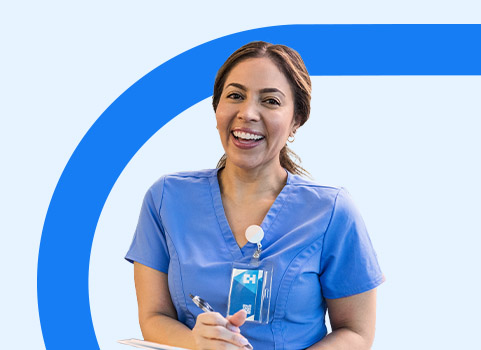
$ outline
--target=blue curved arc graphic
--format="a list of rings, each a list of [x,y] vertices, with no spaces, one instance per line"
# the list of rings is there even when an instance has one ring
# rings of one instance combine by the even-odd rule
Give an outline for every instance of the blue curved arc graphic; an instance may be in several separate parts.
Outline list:
[[[226,36],[198,46],[168,61],[149,73],[124,92],[97,120],[76,148],[63,172],[52,197],[45,221],[39,250],[37,284],[38,306],[44,341],[47,349],[65,349],[67,344],[70,349],[99,349],[90,313],[88,285],[89,260],[95,229],[107,197],[121,172],[141,146],[165,124],[183,111],[211,95],[216,72],[231,52],[247,42],[258,40],[284,44],[295,48],[304,59],[311,75],[481,75],[481,25],[289,25],[257,29]]]

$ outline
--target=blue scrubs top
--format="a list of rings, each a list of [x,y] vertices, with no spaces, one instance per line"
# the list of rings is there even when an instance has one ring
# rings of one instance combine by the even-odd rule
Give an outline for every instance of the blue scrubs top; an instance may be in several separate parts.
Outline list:
[[[368,291],[382,283],[383,276],[363,221],[345,189],[318,185],[288,172],[287,182],[268,212],[261,225],[265,233],[262,243],[261,263],[268,262],[274,266],[272,285],[269,324],[260,324],[248,322],[241,327],[241,331],[256,349],[304,349],[322,339],[327,333],[325,323],[326,303],[325,298],[340,298]],[[198,314],[202,312],[190,299],[189,293],[202,297],[217,311],[226,316],[232,266],[234,262],[249,263],[257,245],[248,243],[240,249],[231,231],[223,207],[217,175],[218,168],[193,172],[183,172],[161,177],[148,191],[144,199],[139,220],[131,246],[126,256],[127,261],[135,261],[168,274],[169,291],[180,321],[192,329]]]

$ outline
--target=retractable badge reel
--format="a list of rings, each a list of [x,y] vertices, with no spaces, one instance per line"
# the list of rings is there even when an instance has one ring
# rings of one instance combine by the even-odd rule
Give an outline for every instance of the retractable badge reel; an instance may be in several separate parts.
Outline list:
[[[249,242],[257,245],[257,248],[253,254],[250,263],[234,263],[232,271],[229,296],[227,315],[233,315],[243,308],[247,313],[246,321],[261,323],[268,323],[269,319],[269,309],[273,269],[272,265],[266,264],[260,259],[262,250],[261,242],[264,237],[264,231],[259,225],[252,225],[247,228],[245,235]]]

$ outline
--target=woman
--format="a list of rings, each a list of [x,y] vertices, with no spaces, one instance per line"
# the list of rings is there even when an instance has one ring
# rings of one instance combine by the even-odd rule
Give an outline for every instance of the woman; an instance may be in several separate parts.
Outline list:
[[[165,175],[152,186],[145,197],[134,239],[126,259],[133,262],[141,328],[146,340],[194,349],[244,349],[248,342],[258,349],[370,349],[374,338],[376,290],[383,278],[362,219],[344,189],[317,185],[300,177],[306,171],[291,160],[292,153],[285,145],[293,139],[296,131],[309,118],[311,85],[308,73],[300,56],[288,47],[253,41],[232,54],[218,72],[214,87],[213,102],[220,138],[225,152],[216,169]],[[247,322],[244,309],[226,318],[233,263],[250,261],[258,245],[248,242],[245,234],[246,228],[253,224],[261,226],[265,232],[259,261],[274,266],[271,294],[270,316],[267,324]],[[220,312],[202,313],[190,299],[189,294],[199,295]],[[325,315],[327,307],[333,332],[326,336]]]

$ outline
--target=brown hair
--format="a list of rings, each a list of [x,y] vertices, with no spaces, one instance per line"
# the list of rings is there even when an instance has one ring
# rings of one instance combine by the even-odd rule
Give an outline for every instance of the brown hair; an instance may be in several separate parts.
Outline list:
[[[285,76],[289,82],[294,95],[294,117],[296,122],[301,126],[308,120],[310,112],[311,88],[311,81],[304,63],[301,57],[295,50],[283,45],[276,45],[261,41],[255,41],[247,44],[236,50],[226,61],[219,70],[215,79],[212,104],[215,112],[216,111],[224,86],[227,77],[230,72],[238,63],[249,58],[257,58],[266,57],[272,60]],[[285,145],[280,152],[280,165],[293,174],[304,175],[310,175],[307,171],[299,165],[301,159],[296,154]],[[225,166],[227,157],[225,153],[217,163],[217,168],[221,168]]]

